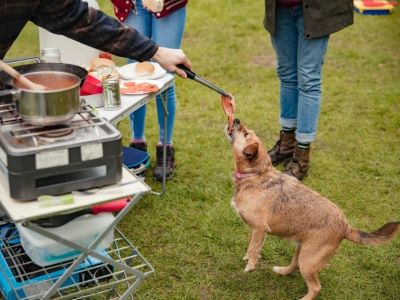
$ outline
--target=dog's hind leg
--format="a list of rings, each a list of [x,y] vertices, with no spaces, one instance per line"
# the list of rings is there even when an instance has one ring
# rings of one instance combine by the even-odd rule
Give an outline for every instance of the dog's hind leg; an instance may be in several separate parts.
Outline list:
[[[279,274],[283,275],[287,275],[292,273],[298,269],[298,259],[301,247],[301,243],[300,242],[296,244],[296,248],[295,253],[289,266],[284,267],[276,266],[273,267],[273,271]]]
[[[258,227],[256,228],[252,228],[251,237],[250,244],[249,242],[248,250],[246,255],[248,259],[247,265],[244,271],[247,272],[253,271],[256,267],[256,265],[260,256],[260,254],[263,244],[267,230],[266,228]]]
[[[317,247],[312,243],[303,244],[300,251],[298,260],[300,272],[306,283],[308,289],[308,293],[300,300],[313,300],[317,296],[321,289],[321,285],[319,279],[319,272],[326,264],[329,260],[335,253],[339,245],[337,244],[328,244]]]

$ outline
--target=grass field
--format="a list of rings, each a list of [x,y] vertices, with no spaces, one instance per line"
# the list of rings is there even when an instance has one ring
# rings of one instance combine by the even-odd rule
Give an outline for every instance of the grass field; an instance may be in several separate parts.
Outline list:
[[[222,130],[226,121],[222,112],[218,95],[191,81],[177,79],[178,103],[174,140],[178,165],[176,177],[168,183],[168,191],[163,197],[146,195],[121,223],[121,228],[155,268],[155,274],[147,279],[136,294],[138,299],[299,299],[306,293],[306,286],[298,272],[286,277],[281,277],[271,271],[272,266],[289,263],[295,247],[288,242],[274,237],[267,237],[257,271],[250,274],[243,273],[245,265],[242,260],[248,241],[247,229],[229,205],[233,189],[231,176],[233,165],[229,144],[225,139]],[[313,144],[311,169],[304,183],[328,198],[342,208],[353,226],[366,231],[375,230],[388,220],[400,220],[400,9],[388,16],[363,16],[356,13],[354,25],[331,36],[323,74],[323,102],[317,141]],[[274,67],[275,59],[267,32],[262,28],[263,1],[222,1],[202,0],[189,2],[187,24],[183,47],[192,62],[195,71],[229,91],[236,97],[237,116],[260,136],[267,147],[273,146],[278,133],[278,82]],[[377,247],[361,247],[345,240],[328,269],[321,271],[322,290],[318,299],[380,300],[400,298],[400,237],[386,245]],[[38,54],[37,30],[30,25],[6,57]],[[148,107],[147,129],[146,134],[153,163],[158,132],[154,104]],[[128,122],[123,122],[119,125],[124,135],[124,145],[129,143]],[[161,188],[149,175],[147,181],[156,191]],[[110,3],[102,0],[101,7],[111,14]]]

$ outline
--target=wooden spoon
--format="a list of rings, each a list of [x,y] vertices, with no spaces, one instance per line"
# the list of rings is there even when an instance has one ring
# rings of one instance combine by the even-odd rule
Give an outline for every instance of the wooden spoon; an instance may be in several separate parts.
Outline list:
[[[44,90],[48,89],[48,88],[44,86],[33,82],[24,76],[16,70],[4,62],[5,61],[0,60],[0,69],[1,69],[16,80],[20,82],[24,87],[30,90]]]

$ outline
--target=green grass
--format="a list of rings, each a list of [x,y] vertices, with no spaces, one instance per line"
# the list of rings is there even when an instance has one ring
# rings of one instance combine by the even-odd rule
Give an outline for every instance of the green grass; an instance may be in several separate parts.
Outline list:
[[[307,290],[299,272],[287,277],[281,277],[272,272],[271,266],[289,263],[294,250],[293,244],[274,237],[267,237],[257,271],[245,275],[242,259],[248,242],[248,231],[229,205],[233,190],[231,176],[233,165],[230,147],[222,132],[225,122],[218,95],[191,81],[177,79],[178,103],[174,140],[178,165],[176,177],[168,183],[168,192],[162,197],[146,195],[121,223],[120,227],[156,269],[155,274],[147,279],[137,292],[137,299],[300,299]],[[355,15],[355,24],[331,37],[323,74],[323,102],[317,140],[313,146],[310,173],[304,183],[341,206],[353,226],[366,231],[375,230],[388,220],[400,220],[400,8],[389,16],[367,16]],[[193,63],[193,70],[236,95],[237,116],[258,133],[267,147],[273,144],[279,131],[278,116],[278,82],[274,68],[275,60],[268,35],[262,26],[263,1],[219,1],[203,0],[189,2],[188,18],[183,47]],[[321,273],[322,291],[318,299],[400,299],[400,237],[386,245],[377,247],[363,247],[344,241],[339,252],[331,262],[329,268]],[[29,26],[9,53],[8,58],[24,55],[38,54],[36,30]],[[153,163],[158,132],[154,105],[149,105],[146,132]],[[120,127],[124,134],[124,145],[129,143],[128,122],[121,122]],[[157,191],[161,187],[149,177],[146,181]],[[110,3],[103,0],[100,5],[111,14]]]

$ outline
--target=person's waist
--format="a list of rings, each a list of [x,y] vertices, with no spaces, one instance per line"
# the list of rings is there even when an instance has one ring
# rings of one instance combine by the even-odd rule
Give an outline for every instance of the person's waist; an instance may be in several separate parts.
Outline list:
[[[278,2],[277,2],[279,7],[287,8],[291,8],[296,6],[302,4],[303,1],[301,0],[278,0]]]

